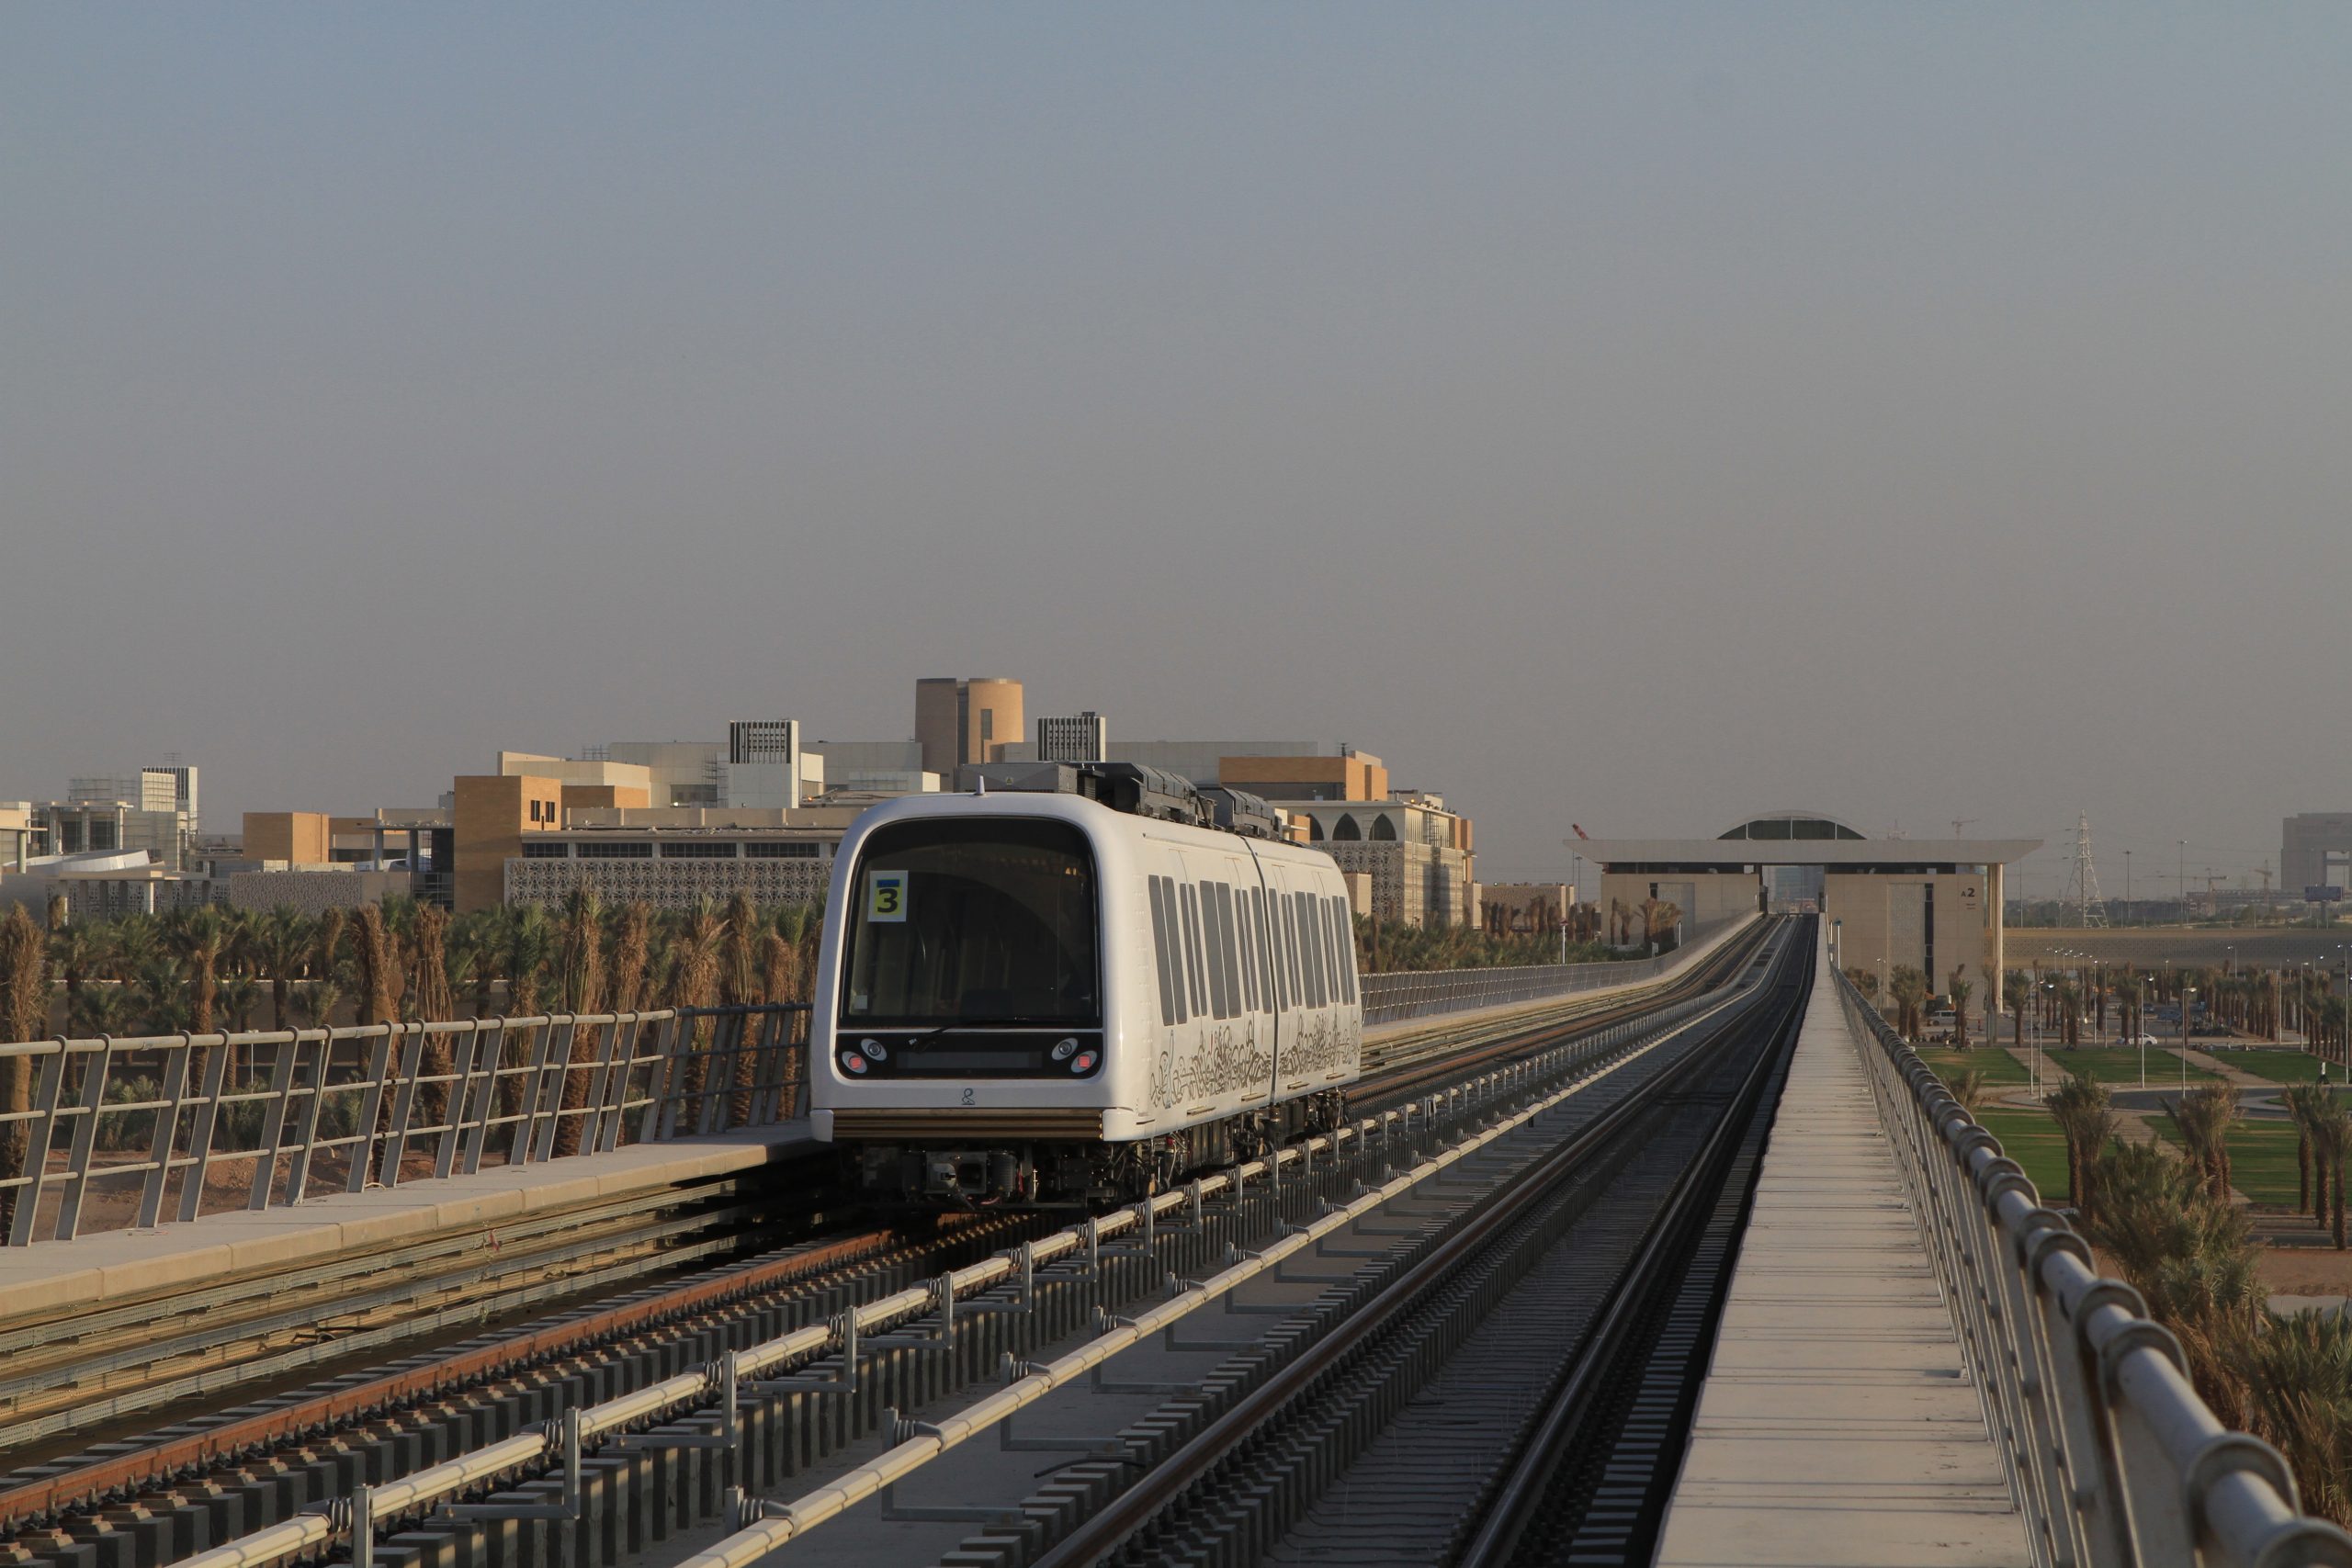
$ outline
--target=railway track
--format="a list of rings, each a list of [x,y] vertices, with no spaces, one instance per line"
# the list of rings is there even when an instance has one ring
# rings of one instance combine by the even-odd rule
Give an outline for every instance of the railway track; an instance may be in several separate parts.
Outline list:
[[[1808,969],[1783,957],[1753,1005],[1677,1067],[1557,1128],[1421,1252],[1331,1317],[1328,1330],[1230,1404],[1118,1497],[1039,1556],[1001,1537],[967,1540],[956,1560],[1077,1568],[1079,1564],[1454,1563],[1487,1568],[1553,1562],[1647,1562],[1669,1493],[1764,1138],[1803,1010]]]
[[[463,1439],[528,1429],[590,1398],[657,1384],[777,1331],[910,1294],[907,1281],[940,1265],[948,1251],[998,1248],[1040,1221],[973,1223],[927,1249],[872,1235],[831,1238],[517,1332],[488,1337],[150,1434],[148,1438],[0,1477],[0,1559],[145,1568],[325,1503],[359,1476],[377,1481],[425,1467]],[[1367,1133],[1331,1141],[1318,1168],[1312,1147],[1272,1167],[1272,1180],[1253,1191],[1241,1180],[1216,1214],[1196,1214],[1189,1246],[1166,1235],[1148,1242],[1144,1254],[1090,1258],[1088,1290],[1073,1292],[1054,1280],[1032,1282],[1039,1294],[1129,1301],[1156,1285],[1165,1265],[1255,1239],[1328,1201],[1404,1128],[1425,1140],[1473,1115],[1502,1086],[1538,1082],[1546,1048],[1564,1062],[1623,1047],[1634,1027],[1617,1010],[1516,1035],[1478,1057],[1499,1063],[1464,1087],[1384,1116],[1376,1152]],[[852,1439],[881,1414],[860,1407],[831,1418],[835,1432],[776,1434],[752,1457],[751,1480],[763,1468],[779,1478],[828,1445]],[[877,1395],[902,1382],[912,1394],[942,1381],[921,1365],[935,1359],[897,1348],[866,1357]],[[873,1326],[888,1329],[894,1314],[884,1311]],[[1101,1235],[1117,1236],[1116,1215]]]

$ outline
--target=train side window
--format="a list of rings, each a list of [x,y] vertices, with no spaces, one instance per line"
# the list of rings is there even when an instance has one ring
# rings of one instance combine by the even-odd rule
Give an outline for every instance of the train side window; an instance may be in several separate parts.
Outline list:
[[[1233,896],[1236,911],[1236,931],[1245,1010],[1253,1015],[1261,1010],[1258,990],[1250,890],[1244,887],[1236,889]]]
[[[1184,965],[1193,1014],[1199,1015],[1205,1012],[1203,982],[1200,967],[1196,904],[1193,885],[1188,882],[1181,887],[1182,925],[1183,936]]]
[[[1291,1004],[1295,1009],[1305,1008],[1306,1004],[1298,952],[1295,901],[1286,895],[1277,899],[1283,930],[1283,954],[1288,977]]]
[[[1261,993],[1267,1011],[1279,1011],[1284,1004],[1279,980],[1279,965],[1273,957],[1276,947],[1275,933],[1266,919],[1267,897],[1262,887],[1251,890],[1251,897],[1260,964],[1260,979]]]
[[[1159,1006],[1163,1026],[1177,1022],[1171,961],[1172,957],[1164,886],[1166,879],[1155,875],[1148,878],[1148,888],[1157,967]]]
[[[1219,882],[1210,886],[1218,912],[1217,925],[1223,968],[1227,980],[1227,1018],[1238,1016],[1243,1010],[1244,988],[1238,950],[1238,938],[1233,911],[1232,889],[1229,884]]]
[[[1339,999],[1339,979],[1331,972],[1331,910],[1325,908],[1323,898],[1307,898],[1307,908],[1315,912],[1315,934],[1323,940],[1315,949],[1315,987],[1322,997],[1322,1006],[1334,1006]]]
[[[1232,1018],[1232,968],[1226,964],[1226,915],[1216,906],[1216,884],[1203,881],[1200,885],[1200,944],[1209,959],[1209,1017],[1214,1018]]]
[[[1345,937],[1343,944],[1348,999],[1351,1005],[1360,1002],[1360,969],[1352,912],[1345,898],[1334,901]]]
[[[1318,956],[1320,942],[1313,896],[1301,891],[1294,896],[1300,931],[1303,979],[1308,1006],[1318,1009],[1326,1005]]]
[[[1351,1004],[1355,1001],[1352,923],[1343,899],[1334,897],[1329,900],[1334,942],[1334,972],[1340,1001]]]

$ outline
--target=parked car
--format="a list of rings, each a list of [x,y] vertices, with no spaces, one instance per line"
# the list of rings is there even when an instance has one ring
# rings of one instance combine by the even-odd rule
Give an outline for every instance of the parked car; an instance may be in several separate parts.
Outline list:
[[[2149,1047],[2159,1046],[2162,1043],[2154,1034],[2143,1032],[2135,1037],[2127,1035],[2119,1037],[2118,1043],[2124,1046],[2137,1046]]]

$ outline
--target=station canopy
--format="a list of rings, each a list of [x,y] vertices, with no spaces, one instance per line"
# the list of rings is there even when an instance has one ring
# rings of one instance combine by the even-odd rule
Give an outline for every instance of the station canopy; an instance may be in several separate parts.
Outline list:
[[[1756,814],[1709,839],[1571,839],[1566,846],[1606,870],[1647,872],[1735,872],[1765,866],[1802,864],[1907,871],[1964,865],[2011,864],[2041,847],[2041,840],[1906,837],[1872,838],[1845,821],[1818,811],[1789,810]]]

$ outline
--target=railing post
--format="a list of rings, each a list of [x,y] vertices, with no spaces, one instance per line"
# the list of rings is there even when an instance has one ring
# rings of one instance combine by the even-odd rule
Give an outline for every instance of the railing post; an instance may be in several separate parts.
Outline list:
[[[395,1095],[391,1121],[378,1174],[379,1184],[389,1189],[397,1185],[419,1087],[426,1034],[424,1022],[401,1026],[402,1048],[396,1055],[399,1082]]]
[[[169,1053],[160,1106],[153,1113],[156,1119],[151,1144],[150,1167],[145,1175],[139,1212],[139,1228],[153,1228],[159,1221],[181,1106],[185,1101],[188,1069],[189,1036],[183,1032],[176,1045],[166,1048]]]
[[[283,1038],[272,1054],[270,1085],[263,1113],[263,1125],[257,1136],[255,1168],[249,1184],[247,1206],[250,1213],[266,1209],[276,1184],[277,1158],[284,1146],[292,1081],[299,1052],[300,1031],[275,1032]]]
[[[20,1124],[24,1134],[23,1168],[18,1174],[25,1183],[17,1188],[7,1245],[23,1246],[30,1240],[35,1215],[48,1178],[49,1156],[68,1056],[68,1042],[62,1035],[54,1040],[55,1054],[43,1059],[34,1094],[36,1121]]]
[[[111,1036],[100,1035],[98,1051],[86,1064],[81,1089],[79,1122],[74,1129],[57,1224],[53,1234],[58,1240],[71,1240],[77,1235],[80,1211],[90,1177],[100,1118],[104,1113],[104,1097],[111,1068],[114,1048]],[[31,1234],[21,1218],[18,1223],[25,1242],[30,1242]]]
[[[361,1107],[354,1131],[358,1141],[353,1144],[346,1163],[346,1192],[364,1191],[378,1134],[385,1087],[393,1058],[390,1043],[401,1025],[389,1021],[371,1026],[375,1032],[369,1042]]]
[[[209,1170],[209,1164],[220,1097],[223,1092],[232,1049],[225,1035],[216,1037],[220,1043],[209,1047],[190,1142],[190,1164],[180,1193],[179,1218],[183,1223],[198,1218]]]

